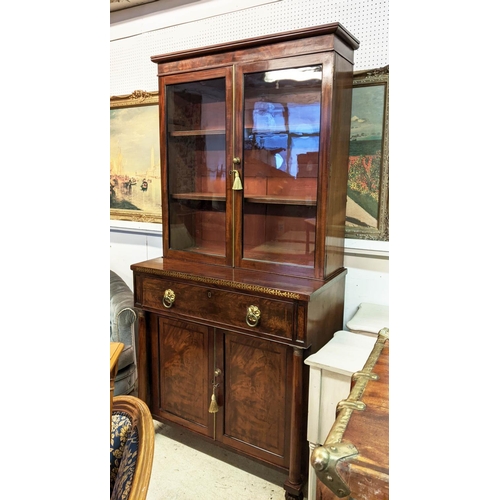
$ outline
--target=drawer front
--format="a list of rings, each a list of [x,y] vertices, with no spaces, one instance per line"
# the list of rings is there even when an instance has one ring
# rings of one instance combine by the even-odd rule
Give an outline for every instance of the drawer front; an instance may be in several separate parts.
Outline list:
[[[293,303],[201,286],[166,279],[144,278],[142,300],[143,307],[161,311],[184,315],[190,318],[194,318],[245,329],[254,332],[264,333],[289,339],[293,339],[294,319],[294,307]],[[175,295],[172,305],[168,308],[164,304],[164,295],[166,290],[171,290]],[[249,312],[249,306],[255,306],[255,310]],[[169,305],[168,299],[165,304]]]

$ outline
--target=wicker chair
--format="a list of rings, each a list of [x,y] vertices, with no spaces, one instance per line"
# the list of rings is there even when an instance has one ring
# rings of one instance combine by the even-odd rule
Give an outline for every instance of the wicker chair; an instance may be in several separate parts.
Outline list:
[[[146,404],[136,397],[128,395],[114,397],[113,401],[112,422],[110,446],[110,500],[146,500],[151,474],[154,452],[154,441],[155,433],[152,416]]]

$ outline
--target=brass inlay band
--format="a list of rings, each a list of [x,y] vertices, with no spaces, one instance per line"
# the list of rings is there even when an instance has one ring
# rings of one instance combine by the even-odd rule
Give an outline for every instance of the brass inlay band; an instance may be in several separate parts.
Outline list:
[[[369,381],[378,378],[372,371],[384,347],[386,341],[389,337],[389,328],[383,328],[379,333],[374,346],[362,370],[358,374],[357,380],[347,399],[339,402],[338,407],[339,412],[323,446],[319,446],[312,452],[311,463],[315,470],[318,478],[336,495],[341,498],[348,496],[351,490],[337,471],[337,464],[344,460],[354,458],[358,453],[357,449],[351,444],[341,442],[351,416],[354,411],[364,410],[366,406],[361,400],[366,387]]]
[[[162,276],[167,276],[185,279],[202,283],[230,287],[236,289],[265,294],[275,297],[279,297],[291,299],[300,299],[300,295],[296,293],[283,291],[258,285],[253,285],[220,279],[193,275],[186,273],[174,271],[162,271],[151,269],[141,269],[141,272]]]

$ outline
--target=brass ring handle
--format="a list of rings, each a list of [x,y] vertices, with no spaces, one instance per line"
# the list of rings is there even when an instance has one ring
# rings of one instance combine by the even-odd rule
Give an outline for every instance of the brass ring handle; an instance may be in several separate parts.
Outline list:
[[[169,289],[165,290],[164,295],[162,301],[163,305],[167,308],[171,308],[174,303],[175,299],[175,294],[172,289]]]
[[[247,309],[246,322],[250,327],[256,327],[258,324],[260,319],[261,313],[258,307],[254,305],[250,305]]]

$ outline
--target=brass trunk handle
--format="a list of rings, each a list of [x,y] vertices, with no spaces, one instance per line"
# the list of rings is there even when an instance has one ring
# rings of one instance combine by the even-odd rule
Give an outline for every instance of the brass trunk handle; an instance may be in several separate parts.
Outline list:
[[[316,447],[312,452],[310,461],[315,470],[318,479],[339,498],[347,497],[350,493],[350,488],[336,467],[342,462],[350,460],[357,456],[359,452],[353,444],[342,442],[344,434],[354,411],[364,411],[367,405],[361,400],[369,380],[377,380],[378,376],[372,371],[384,347],[386,341],[389,337],[389,328],[383,328],[379,332],[374,346],[362,370],[358,376],[356,382],[347,399],[340,401],[337,406],[338,414],[323,445]]]
[[[172,289],[169,289],[165,290],[162,302],[165,308],[171,308],[175,301],[175,294]]]
[[[258,307],[254,305],[250,305],[247,309],[246,322],[250,327],[255,327],[258,325],[261,315],[261,313]]]

